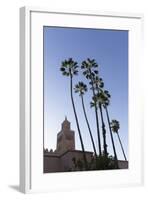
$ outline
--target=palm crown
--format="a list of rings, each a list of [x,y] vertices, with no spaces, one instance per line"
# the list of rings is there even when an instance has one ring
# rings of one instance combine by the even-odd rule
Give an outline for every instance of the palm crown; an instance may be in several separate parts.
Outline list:
[[[92,97],[92,102],[90,104],[92,108],[93,106],[101,104],[102,105],[105,107],[109,105],[110,101],[109,99],[111,96],[107,90],[104,90],[103,92],[102,88],[96,95]]]
[[[118,165],[118,160],[115,145],[113,136],[112,132],[117,133],[120,128],[120,125],[118,121],[114,119],[110,123],[110,120],[108,112],[108,105],[110,104],[110,100],[111,96],[107,90],[104,90],[104,83],[102,78],[100,78],[99,70],[98,69],[98,65],[95,59],[90,59],[88,58],[82,62],[80,66],[83,74],[87,80],[88,81],[89,89],[91,89],[92,95],[92,99],[90,103],[91,107],[94,107],[96,122],[98,144],[98,148],[99,156],[102,156],[102,149],[103,147],[103,151],[106,158],[108,157],[106,134],[107,133],[106,128],[104,117],[104,112],[103,108],[105,109],[111,138],[112,145],[113,147],[115,164],[115,168],[119,168]],[[85,166],[86,169],[90,169],[88,164],[87,159],[85,152],[84,144],[79,123],[79,119],[73,95],[73,88],[76,94],[77,93],[78,93],[81,99],[82,106],[85,119],[88,129],[91,140],[95,155],[96,159],[98,157],[93,137],[93,133],[91,130],[91,125],[89,122],[87,115],[87,110],[85,107],[85,103],[84,94],[87,92],[88,88],[87,86],[84,82],[80,81],[76,84],[74,88],[73,87],[73,76],[78,74],[78,69],[79,67],[77,62],[75,62],[72,58],[68,58],[68,59],[63,61],[60,68],[61,71],[64,76],[68,76],[70,80],[70,95],[74,114],[81,145],[83,153],[83,157]],[[103,139],[101,142],[100,132],[100,128],[99,115],[100,116],[102,131],[102,135]],[[120,138],[119,134],[116,135],[118,136],[121,146],[125,159],[127,161],[124,151]],[[103,145],[100,144],[103,142]]]
[[[82,82],[78,82],[80,83],[76,84],[74,89],[76,93],[80,93],[78,94],[83,95],[86,91],[87,93],[87,85]]]
[[[91,86],[92,84],[94,88],[97,92],[100,88],[101,90],[104,86],[104,83],[102,78],[98,78],[100,77],[97,75],[95,75],[95,77],[94,75],[89,83]],[[94,89],[92,87],[89,89]]]
[[[104,96],[103,99],[102,105],[105,107],[109,105],[110,104],[110,100],[111,96],[109,92],[107,90],[103,90],[105,91],[102,91],[102,96]]]
[[[111,123],[111,127],[113,132],[118,133],[118,131],[120,128],[120,126],[119,121],[115,120],[112,120]]]
[[[69,60],[65,60],[63,61],[60,69],[63,75],[68,76],[74,77],[73,76],[73,75],[77,75],[78,73],[78,69],[77,71],[78,65],[77,61],[76,63],[72,58],[67,59]]]
[[[96,74],[98,74],[98,70],[95,68],[98,68],[98,65],[94,59],[90,59],[88,58],[87,60],[82,62],[81,67],[81,69],[85,70],[83,71],[83,75],[88,79],[93,79],[91,78],[95,77]]]

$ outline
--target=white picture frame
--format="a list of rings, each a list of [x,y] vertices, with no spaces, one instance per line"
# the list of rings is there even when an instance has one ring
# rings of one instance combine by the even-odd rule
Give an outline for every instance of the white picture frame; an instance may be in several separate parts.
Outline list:
[[[52,191],[71,190],[85,188],[96,188],[103,187],[141,185],[143,182],[143,143],[142,102],[143,102],[142,95],[142,60],[143,26],[143,15],[141,14],[120,13],[104,12],[73,12],[60,11],[60,12],[37,8],[24,7],[20,9],[20,191],[26,193]],[[129,31],[129,113],[129,169],[123,170],[83,172],[72,173],[57,173],[43,174],[43,106],[43,39],[42,26],[52,26],[77,27],[97,28],[127,30]]]

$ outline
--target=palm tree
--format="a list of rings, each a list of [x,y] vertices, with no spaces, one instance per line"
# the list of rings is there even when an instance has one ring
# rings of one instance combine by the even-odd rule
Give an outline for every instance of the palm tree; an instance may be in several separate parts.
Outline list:
[[[101,92],[99,88],[97,89],[99,89],[97,94],[93,97],[93,102],[91,102],[91,106],[97,105],[99,107],[100,111],[102,126],[103,143],[104,151],[104,155],[107,156],[108,156],[107,148],[106,137],[106,132],[104,120],[103,115],[102,106],[104,102],[104,95],[101,89]]]
[[[97,76],[96,74],[93,78],[94,86],[96,93],[97,94],[93,97],[97,104],[99,108],[101,117],[102,127],[103,143],[104,151],[104,155],[107,156],[108,156],[107,148],[106,137],[106,132],[105,125],[103,117],[102,106],[104,102],[104,96],[102,88],[104,87],[104,83],[102,78],[99,78],[98,74]]]
[[[124,156],[125,161],[127,161],[127,160],[124,150],[121,140],[119,134],[118,129],[119,131],[120,127],[119,121],[115,120],[112,120],[111,123],[111,127],[113,132],[117,134],[120,145]]]
[[[80,140],[81,146],[83,153],[83,157],[86,169],[88,168],[87,160],[85,152],[84,145],[81,132],[80,129],[78,118],[75,106],[73,95],[73,76],[78,74],[78,66],[77,62],[73,61],[73,59],[71,58],[67,59],[69,60],[65,60],[63,61],[60,69],[61,71],[64,76],[70,77],[70,88],[71,100],[73,109],[76,122],[77,127]]]
[[[92,59],[92,60],[88,58],[87,60],[82,62],[81,67],[82,70],[83,68],[83,74],[86,78],[87,79],[91,82],[88,83],[91,85],[92,92],[94,97],[95,95],[94,79],[94,78],[97,73],[98,75],[98,65],[94,59]],[[96,104],[94,106],[95,110],[95,114],[96,120],[97,131],[98,143],[99,155],[101,155],[101,143],[100,134],[99,125],[98,112],[98,108]]]
[[[110,98],[111,96],[107,90],[103,90],[105,91],[102,91],[104,96],[104,101],[102,102],[103,104],[104,110],[105,108],[108,123],[110,134],[112,145],[114,154],[114,158],[116,162],[116,166],[118,169],[118,160],[115,146],[113,137],[113,133],[112,132],[110,120],[108,111],[108,107],[110,103]]]
[[[76,93],[79,93],[80,98],[81,96],[81,101],[84,114],[86,122],[89,132],[93,148],[95,155],[96,158],[97,156],[96,149],[92,133],[89,122],[87,116],[85,106],[84,100],[83,95],[84,97],[85,92],[87,92],[87,85],[82,82],[78,82],[80,83],[76,84],[74,89]]]

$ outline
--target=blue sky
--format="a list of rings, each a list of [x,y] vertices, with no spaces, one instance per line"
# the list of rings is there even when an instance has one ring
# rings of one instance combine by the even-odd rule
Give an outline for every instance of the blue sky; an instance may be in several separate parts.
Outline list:
[[[75,131],[76,149],[81,149],[81,147],[78,134],[70,98],[70,92],[69,79],[61,74],[60,70],[61,62],[70,57],[79,63],[88,58],[94,58],[99,65],[99,75],[103,78],[105,85],[105,89],[109,91],[111,95],[111,102],[109,108],[110,119],[117,119],[120,123],[120,136],[127,156],[128,158],[128,31],[94,29],[48,27],[44,27],[44,140],[45,148],[52,149],[56,149],[56,137],[61,128],[61,124],[66,116],[71,123],[71,128]],[[74,97],[81,130],[85,148],[85,149],[92,152],[92,146],[81,105],[80,97],[75,93]],[[93,133],[96,146],[97,148],[97,139],[95,118],[94,109],[90,109],[90,102],[92,94],[90,90],[84,97],[87,112]],[[119,159],[123,159],[123,157],[116,134],[114,138]],[[108,127],[106,125],[107,135],[108,152],[113,155],[113,154]],[[74,84],[81,80],[87,84],[87,81],[80,71],[79,76],[74,78]],[[105,111],[104,113],[104,118],[106,122]]]

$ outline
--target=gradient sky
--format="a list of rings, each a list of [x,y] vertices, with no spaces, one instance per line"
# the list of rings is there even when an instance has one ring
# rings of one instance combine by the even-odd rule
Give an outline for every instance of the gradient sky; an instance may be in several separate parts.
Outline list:
[[[111,95],[111,102],[109,108],[110,119],[117,119],[120,123],[120,128],[119,132],[127,156],[128,158],[128,31],[94,29],[92,29],[49,27],[44,27],[44,142],[45,148],[52,149],[56,149],[56,142],[57,134],[61,129],[61,125],[66,115],[71,124],[71,129],[75,131],[76,149],[81,149],[81,147],[78,134],[74,116],[70,96],[69,78],[62,75],[59,69],[63,60],[71,57],[79,63],[88,58],[94,58],[99,65],[99,72],[105,83],[105,89],[109,91]],[[75,102],[84,144],[86,150],[92,151],[92,146],[82,109],[79,95],[74,93]],[[97,141],[96,127],[94,109],[90,108],[91,91],[84,96],[88,118],[90,122],[96,146],[98,146]],[[114,133],[114,138],[116,146],[118,159],[123,159],[123,157],[117,136]],[[108,147],[108,151],[112,156],[113,154],[109,132],[108,126],[106,126],[107,134],[106,133]],[[87,80],[83,77],[81,71],[78,76],[74,78],[74,84],[81,80],[87,83]],[[104,111],[104,118],[106,123],[106,116]]]

